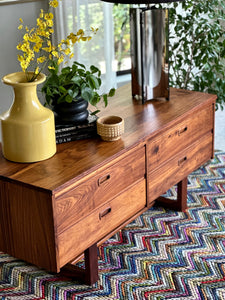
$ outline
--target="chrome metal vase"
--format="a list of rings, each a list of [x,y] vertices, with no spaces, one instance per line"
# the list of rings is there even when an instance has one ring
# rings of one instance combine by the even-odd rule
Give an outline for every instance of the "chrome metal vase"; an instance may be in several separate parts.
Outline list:
[[[131,47],[132,78],[132,95],[134,98],[141,99],[144,104],[147,100],[158,98],[165,98],[169,101],[169,75],[168,52],[168,9],[144,8],[130,8]]]

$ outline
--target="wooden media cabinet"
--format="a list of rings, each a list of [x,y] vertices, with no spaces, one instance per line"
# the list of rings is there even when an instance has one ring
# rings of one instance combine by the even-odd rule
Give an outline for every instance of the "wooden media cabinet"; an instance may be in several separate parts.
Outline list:
[[[118,115],[124,118],[125,124],[125,132],[120,140],[113,142],[105,142],[98,138],[71,142],[57,145],[57,153],[50,159],[35,163],[27,164],[10,162],[5,159],[0,150],[0,250],[20,259],[24,260],[52,272],[61,272],[65,275],[77,276],[89,284],[96,282],[98,278],[97,246],[103,242],[157,202],[161,205],[172,209],[185,211],[187,204],[187,176],[214,156],[214,121],[216,96],[203,93],[175,89],[171,89],[170,101],[160,100],[149,101],[143,105],[132,99],[129,85],[117,90],[115,97],[111,99],[108,107],[102,111],[102,115]],[[160,196],[175,184],[178,184],[177,202]],[[78,260],[84,253],[85,259],[85,269],[79,269],[70,263]]]

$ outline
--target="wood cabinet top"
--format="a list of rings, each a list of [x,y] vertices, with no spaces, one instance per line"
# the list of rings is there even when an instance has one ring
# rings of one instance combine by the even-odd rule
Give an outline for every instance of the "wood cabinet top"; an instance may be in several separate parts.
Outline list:
[[[180,121],[185,116],[193,114],[202,106],[212,104],[216,99],[216,95],[212,95],[208,94],[171,88],[170,91],[170,101],[162,100],[155,100],[149,101],[142,105],[140,101],[133,100],[131,96],[131,86],[129,84],[118,89],[115,96],[111,99],[107,108],[103,110],[100,115],[117,115],[123,117],[125,121],[125,132],[120,140],[113,142],[103,142],[100,138],[75,141],[57,145],[57,152],[52,158],[36,163],[15,163],[8,161],[4,158],[0,147],[0,176],[9,179],[21,182],[51,191],[57,190],[64,186],[68,185],[73,181],[79,179],[109,162],[113,159],[122,155],[129,149],[143,142],[148,138],[152,138],[161,132]]]

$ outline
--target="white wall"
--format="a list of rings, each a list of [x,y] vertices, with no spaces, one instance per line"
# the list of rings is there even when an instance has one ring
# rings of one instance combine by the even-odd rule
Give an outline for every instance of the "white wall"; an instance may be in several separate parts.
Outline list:
[[[47,9],[48,1],[42,0],[36,0],[32,2],[17,3],[7,4],[2,5],[0,0],[0,78],[7,74],[14,72],[21,71],[17,58],[18,51],[16,47],[20,40],[21,42],[21,32],[17,29],[19,24],[19,18],[23,19],[25,25],[31,27],[36,25],[36,19],[40,12],[40,9]],[[7,86],[0,81],[0,114],[7,110],[10,106],[12,102],[13,98],[13,89],[9,86]],[[1,141],[1,134],[0,139]]]

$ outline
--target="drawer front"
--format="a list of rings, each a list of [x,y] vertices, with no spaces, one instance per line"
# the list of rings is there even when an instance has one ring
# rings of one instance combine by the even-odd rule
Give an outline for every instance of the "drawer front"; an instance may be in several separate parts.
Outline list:
[[[213,106],[208,106],[189,117],[184,121],[179,124],[168,130],[162,135],[159,138],[148,142],[147,147],[147,153],[148,167],[152,169],[156,168],[163,163],[190,145],[212,129],[214,125],[213,116]]]
[[[137,150],[132,152],[114,164],[113,163],[107,168],[96,172],[95,175],[84,181],[78,186],[57,198],[55,202],[55,209],[57,232],[60,233],[76,223],[82,218],[90,214],[93,210],[107,202],[128,187],[145,176],[145,148],[143,146]]]
[[[208,134],[197,142],[185,150],[181,152],[172,159],[166,163],[159,168],[152,172],[148,172],[148,201],[150,202],[154,200],[180,181],[208,160],[211,159],[213,146],[212,144],[213,138],[212,134]]]
[[[119,226],[123,224],[127,220],[146,206],[146,181],[143,179],[109,202],[95,210],[88,216],[58,236],[58,240],[59,258],[61,267],[81,254],[89,247],[109,234]]]

